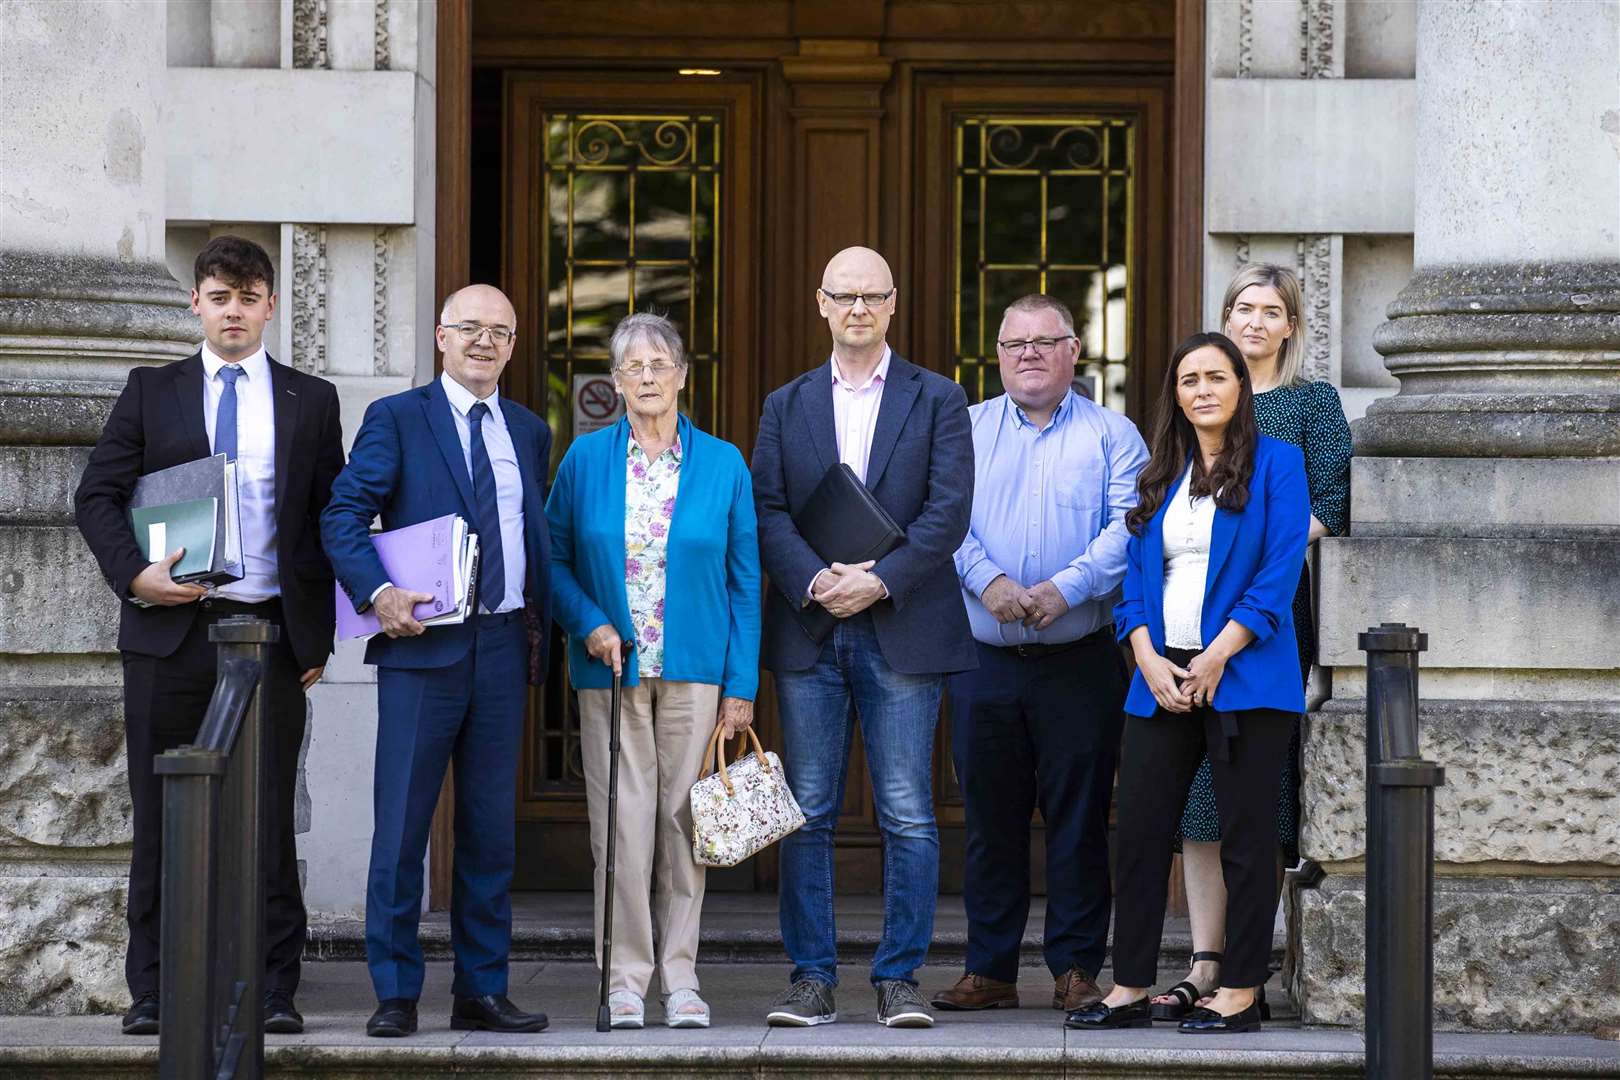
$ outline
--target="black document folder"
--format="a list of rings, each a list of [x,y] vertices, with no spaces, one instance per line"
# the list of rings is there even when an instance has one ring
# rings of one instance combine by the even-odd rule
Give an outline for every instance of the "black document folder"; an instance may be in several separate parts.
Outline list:
[[[235,462],[229,462],[223,453],[146,474],[138,479],[127,508],[131,515],[132,528],[137,528],[132,511],[142,508],[156,508],[212,499],[216,502],[211,564],[204,570],[175,577],[176,582],[189,584],[220,585],[242,579],[240,529]],[[137,530],[137,541],[145,552],[148,539]],[[155,556],[154,561],[166,557],[164,553]]]
[[[847,464],[840,463],[829,470],[793,521],[801,536],[824,562],[850,564],[880,559],[904,542],[904,533]],[[801,626],[816,643],[823,642],[835,627],[838,619],[814,600],[794,607]]]

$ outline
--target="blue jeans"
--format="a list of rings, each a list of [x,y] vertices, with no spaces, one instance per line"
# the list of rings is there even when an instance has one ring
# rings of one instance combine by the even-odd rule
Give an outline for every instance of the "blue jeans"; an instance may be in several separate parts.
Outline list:
[[[881,653],[869,613],[839,622],[813,668],[776,674],[788,783],[806,818],[806,824],[781,843],[779,914],[785,947],[794,964],[792,979],[811,978],[837,985],[833,868],[834,833],[843,798],[851,743],[858,714],[883,842],[884,923],[871,974],[872,982],[897,978],[914,984],[913,971],[923,963],[931,940],[938,883],[939,846],[931,783],[934,740],[944,676],[902,674],[889,667]]]

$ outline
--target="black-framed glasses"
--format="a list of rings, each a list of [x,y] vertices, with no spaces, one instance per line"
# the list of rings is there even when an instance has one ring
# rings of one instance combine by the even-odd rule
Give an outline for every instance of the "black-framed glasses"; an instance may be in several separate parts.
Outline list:
[[[875,293],[853,293],[831,292],[823,288],[818,290],[826,298],[839,307],[852,307],[857,299],[861,301],[869,308],[874,308],[882,304],[894,294],[897,289],[893,288],[885,292]]]
[[[487,331],[494,345],[503,346],[515,339],[515,330],[501,325],[487,326],[472,322],[463,322],[454,324],[439,324],[441,328],[450,331],[455,331],[463,342],[469,344],[477,343]]]
[[[1051,355],[1060,343],[1075,339],[1077,335],[1070,334],[1057,337],[1041,337],[1029,339],[1000,340],[996,343],[999,348],[1013,355],[1020,354],[1026,347],[1033,347],[1037,353],[1044,356]]]

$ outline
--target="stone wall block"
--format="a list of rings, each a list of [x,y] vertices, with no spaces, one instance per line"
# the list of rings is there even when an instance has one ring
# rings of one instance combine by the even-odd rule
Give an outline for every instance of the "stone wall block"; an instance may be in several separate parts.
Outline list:
[[[34,446],[0,446],[0,522],[37,525],[71,525],[74,519],[73,496],[90,453],[90,447]]]
[[[70,871],[0,876],[0,962],[0,970],[7,974],[0,982],[0,1014],[117,1012],[127,1005],[128,995],[122,967],[128,932],[125,911],[128,881],[119,876],[77,875]]]
[[[1549,866],[1580,864],[1620,867],[1620,707],[1610,702],[1424,702],[1421,707],[1422,755],[1446,768],[1445,784],[1435,790],[1436,860],[1441,863],[1460,864],[1500,861]],[[1365,702],[1336,700],[1308,718],[1303,745],[1301,851],[1310,858],[1329,864],[1365,858]]]
[[[126,844],[131,838],[132,811],[126,779],[122,699],[119,687],[52,687],[9,690],[0,700],[0,808],[0,845],[45,845],[82,849]]]
[[[76,528],[67,525],[0,528],[0,653],[69,653],[112,652],[116,647],[119,604]]]
[[[1620,1020],[1620,1004],[1612,989],[1620,983],[1620,952],[1612,944],[1620,935],[1620,878],[1558,879],[1512,877],[1441,878],[1436,879],[1434,922],[1434,1007],[1437,1028],[1565,1033],[1596,1030]],[[1364,877],[1333,875],[1319,888],[1299,891],[1299,960],[1294,990],[1305,1023],[1361,1026],[1365,1019],[1365,989],[1362,976],[1365,953],[1366,886]]]

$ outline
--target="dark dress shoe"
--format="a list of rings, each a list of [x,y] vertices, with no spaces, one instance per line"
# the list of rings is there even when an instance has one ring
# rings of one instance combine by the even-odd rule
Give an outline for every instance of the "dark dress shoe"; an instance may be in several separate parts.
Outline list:
[[[543,1031],[548,1025],[548,1017],[542,1013],[529,1013],[519,1010],[504,994],[454,998],[450,1027],[455,1030],[482,1030],[506,1033],[529,1033]]]
[[[1221,1034],[1255,1032],[1261,1030],[1261,1007],[1258,1000],[1243,1010],[1230,1016],[1225,1016],[1207,1007],[1197,1007],[1189,1011],[1178,1025],[1178,1032],[1193,1034]]]
[[[1138,1001],[1118,1007],[1110,1007],[1100,1001],[1091,1005],[1069,1012],[1065,1020],[1065,1027],[1080,1030],[1104,1030],[1126,1028],[1152,1027],[1150,998],[1145,997]]]
[[[395,998],[382,1000],[366,1024],[366,1035],[374,1037],[396,1038],[415,1034],[418,1025],[416,1000]]]
[[[1019,999],[1016,984],[967,973],[962,976],[954,985],[935,994],[930,1003],[935,1007],[947,1011],[974,1011],[996,1008],[1019,1008]]]
[[[1066,1012],[1075,1011],[1100,1001],[1106,996],[1092,978],[1076,966],[1072,966],[1055,980],[1052,1007]]]
[[[145,992],[136,997],[122,1019],[122,1033],[126,1035],[159,1035],[159,1018],[160,1014],[159,995],[154,992]]]
[[[295,1007],[293,994],[290,990],[269,990],[264,996],[263,1023],[264,1032],[268,1034],[301,1034],[304,1030],[304,1019]]]

